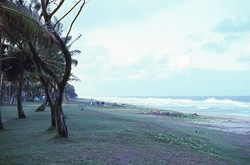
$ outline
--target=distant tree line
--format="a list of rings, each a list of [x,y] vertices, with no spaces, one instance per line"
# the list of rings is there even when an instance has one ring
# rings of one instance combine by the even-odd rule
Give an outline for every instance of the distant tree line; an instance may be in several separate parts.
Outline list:
[[[22,104],[23,100],[31,101],[37,98],[46,98],[41,108],[45,108],[48,104],[51,111],[51,126],[57,128],[59,137],[68,138],[68,132],[62,105],[65,95],[72,98],[77,97],[74,87],[68,83],[69,80],[78,80],[71,72],[72,65],[77,65],[77,61],[71,57],[81,52],[78,50],[70,50],[71,46],[81,35],[72,41],[72,37],[69,35],[73,25],[85,4],[85,1],[78,0],[62,18],[58,19],[54,16],[57,12],[64,4],[64,0],[32,0],[28,1],[18,0],[0,0],[0,66],[1,70],[0,75],[0,100],[1,104],[6,103],[12,104],[17,101],[17,110],[19,119],[26,118]],[[75,7],[80,6],[77,13],[71,22],[70,27],[65,36],[62,35],[63,29],[61,22]],[[0,108],[0,128],[3,128],[1,113],[1,105]]]

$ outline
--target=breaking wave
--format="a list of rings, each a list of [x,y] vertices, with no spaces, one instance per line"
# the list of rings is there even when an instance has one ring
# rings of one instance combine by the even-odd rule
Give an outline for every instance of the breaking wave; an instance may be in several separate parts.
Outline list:
[[[209,98],[203,101],[207,103],[212,103],[228,105],[232,105],[242,107],[247,107],[250,105],[242,102],[236,101],[235,101],[228,99],[219,99],[213,98]]]
[[[235,99],[231,99],[230,97],[226,98],[226,97],[221,98],[211,97],[97,97],[92,99],[108,102],[128,104],[139,106],[143,106],[145,107],[162,109],[173,110],[190,113],[214,114],[232,114],[236,114],[240,116],[250,116],[250,96],[248,102],[246,98],[235,97]]]

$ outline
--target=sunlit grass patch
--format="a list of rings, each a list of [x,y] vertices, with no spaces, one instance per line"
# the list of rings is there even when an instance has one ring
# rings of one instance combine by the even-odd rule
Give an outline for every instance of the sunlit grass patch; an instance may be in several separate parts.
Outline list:
[[[199,152],[201,152],[213,154],[215,155],[216,154],[212,147],[208,146],[208,144],[199,139],[190,136],[184,137],[179,137],[173,134],[166,134],[159,132],[155,132],[145,131],[146,134],[150,137],[156,140],[162,141],[163,142],[170,143],[178,145],[182,145],[184,147],[190,148],[195,150]]]

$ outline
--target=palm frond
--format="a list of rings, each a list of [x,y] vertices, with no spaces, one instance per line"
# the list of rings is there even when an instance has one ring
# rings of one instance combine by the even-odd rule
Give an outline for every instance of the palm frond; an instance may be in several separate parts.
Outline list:
[[[2,55],[2,59],[1,57],[0,61],[11,60],[16,59],[16,57],[3,57]]]
[[[49,43],[52,37],[54,41],[55,40],[52,34],[53,30],[54,29],[48,29],[46,25],[45,26],[41,19],[40,21],[38,14],[34,12],[29,8],[19,3],[15,3],[7,1],[3,1],[1,0],[0,3],[0,30],[6,34],[7,36],[12,35],[13,39],[20,40],[31,40],[36,38],[40,38],[46,39]]]
[[[70,51],[71,56],[76,55],[81,53],[81,51],[79,50],[72,50],[74,51]]]
[[[71,73],[69,80],[70,81],[82,81],[80,79]]]
[[[77,66],[78,64],[78,60],[74,59],[71,60],[73,61],[71,61],[74,66]]]

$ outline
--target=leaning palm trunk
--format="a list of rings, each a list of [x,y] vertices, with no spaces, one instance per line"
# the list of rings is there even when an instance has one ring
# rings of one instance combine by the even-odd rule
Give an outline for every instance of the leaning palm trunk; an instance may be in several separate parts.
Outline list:
[[[56,97],[55,101],[52,101],[51,97],[48,98],[49,103],[51,110],[51,125],[52,127],[56,127],[58,131],[58,136],[61,137],[65,138],[68,137],[68,132],[66,122],[65,116],[62,107],[62,100],[61,95],[63,95],[59,93],[59,96]]]
[[[0,103],[0,129],[3,129],[3,121],[2,121],[2,116],[1,116],[1,104],[2,104],[2,102]],[[2,82],[2,73],[0,73],[1,75],[0,75],[0,98],[2,98],[2,83],[1,82]],[[1,66],[1,60],[0,60],[0,66]],[[2,100],[1,100],[2,101]]]
[[[42,105],[38,107],[36,111],[39,112],[45,111],[46,107],[48,102],[46,98],[45,101],[44,99]]]
[[[24,73],[21,73],[18,84],[18,88],[17,101],[18,119],[19,118],[20,119],[22,119],[26,118],[25,114],[23,110],[22,100],[22,96],[23,82]]]
[[[53,128],[57,128],[56,119],[56,117],[55,110],[51,109],[51,127]]]
[[[15,103],[16,88],[15,90],[16,87],[16,84],[14,83],[12,83],[9,88],[9,95],[8,93],[9,97],[9,104],[12,105]]]
[[[1,113],[1,104],[3,103],[0,103],[0,129],[3,129],[3,123]],[[2,75],[1,77],[2,73],[1,72],[0,79],[0,98],[2,98],[2,82],[1,84],[2,80]],[[0,67],[1,65],[1,59],[0,61]]]
[[[3,129],[3,123],[1,115],[1,105],[0,107],[0,129]]]
[[[1,70],[0,75],[0,106],[4,105],[3,104],[3,73]],[[1,59],[0,62],[1,63]],[[1,58],[1,57],[0,56],[0,58]],[[1,64],[0,65],[1,67]]]
[[[0,129],[3,129],[3,123],[1,113],[2,98],[2,70],[1,72],[2,68],[2,36],[0,32],[0,102],[1,100],[0,105]]]
[[[68,132],[66,122],[64,112],[63,114],[62,103],[61,105],[60,103],[56,105],[56,110],[55,108],[56,114],[56,122],[58,131],[58,135],[61,137],[68,137]]]

